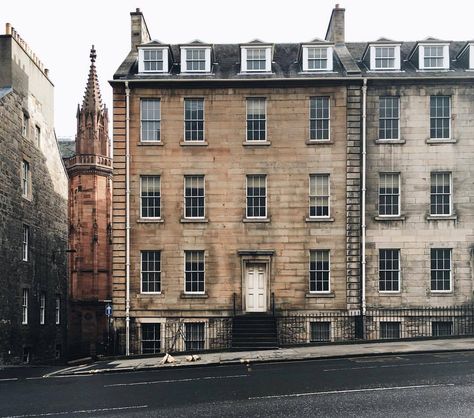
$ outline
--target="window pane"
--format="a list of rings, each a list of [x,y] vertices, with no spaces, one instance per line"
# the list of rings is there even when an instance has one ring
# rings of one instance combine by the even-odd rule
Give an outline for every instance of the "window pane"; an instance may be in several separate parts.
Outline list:
[[[249,48],[246,50],[247,56],[247,70],[252,71],[262,71],[266,70],[266,48]]]
[[[400,291],[400,249],[379,249],[379,291]]]
[[[399,139],[399,97],[379,97],[379,139]]]
[[[431,249],[431,291],[451,291],[451,249]]]
[[[266,102],[265,98],[247,98],[247,141],[266,141]]]
[[[185,251],[185,291],[189,293],[197,292],[204,293],[204,280],[205,270],[204,251]]]
[[[451,117],[450,100],[450,96],[430,96],[430,137],[433,139],[441,139],[439,138],[450,139],[450,123]]]
[[[185,341],[186,351],[196,351],[204,349],[205,341],[204,327],[204,323],[185,323]]]
[[[152,292],[161,292],[161,251],[141,251],[141,290],[143,293]]]
[[[186,50],[186,71],[206,71],[206,49],[202,48],[191,48]]]
[[[310,292],[329,292],[329,277],[330,267],[329,250],[311,250],[310,253],[310,266],[309,270],[310,276]]]
[[[160,176],[141,176],[141,218],[160,218],[161,214],[161,203],[160,180]]]
[[[142,336],[142,354],[155,354],[160,352],[161,346],[161,333],[160,335],[161,327],[161,323],[155,323],[151,324],[141,324]]]
[[[310,206],[309,208],[310,212],[309,217],[329,217],[329,201],[330,197],[329,186],[329,174],[318,174],[316,175],[310,175],[310,194],[309,198],[310,202]]]
[[[185,218],[204,218],[205,214],[205,199],[204,176],[185,176]]]
[[[160,99],[141,99],[141,141],[160,141]]]
[[[395,68],[395,47],[375,47],[375,69],[391,69]]]
[[[204,99],[185,99],[185,141],[204,141]]]
[[[380,322],[380,338],[383,339],[400,339],[400,333],[401,323],[399,322],[390,322],[386,321],[384,322]]]
[[[266,217],[266,175],[248,175],[247,178],[247,217]]]
[[[311,322],[310,324],[311,330],[311,334],[310,341],[313,342],[326,342],[331,340],[330,331],[330,327],[331,323],[329,322]]]
[[[396,216],[400,215],[400,175],[397,173],[384,173],[380,174],[379,187],[379,215],[384,216]]]
[[[310,99],[310,140],[329,140],[329,128],[330,118],[329,101],[329,97],[314,97]]]
[[[453,322],[451,321],[433,321],[432,324],[432,336],[439,337],[447,336],[451,336],[453,332]]]
[[[163,71],[163,49],[151,50],[147,49],[143,51],[143,55],[144,63],[143,61],[145,71]]]
[[[451,173],[431,173],[431,181],[430,204],[430,213],[433,215],[451,215]]]
[[[325,48],[316,47],[318,48],[308,48],[308,70],[319,70],[328,68],[328,48],[324,47]]]

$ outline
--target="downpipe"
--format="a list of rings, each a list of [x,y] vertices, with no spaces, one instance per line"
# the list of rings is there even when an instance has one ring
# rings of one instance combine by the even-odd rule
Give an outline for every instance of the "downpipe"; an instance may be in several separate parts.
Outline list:
[[[128,81],[125,81],[126,105],[126,155],[125,161],[126,171],[125,175],[126,191],[126,206],[125,210],[126,216],[126,288],[125,313],[125,323],[126,333],[125,352],[126,356],[130,356],[130,156],[129,135],[130,113],[130,91]]]
[[[362,95],[362,177],[361,200],[361,301],[362,317],[364,320],[366,313],[366,187],[367,167],[366,132],[367,97],[367,79],[363,78]]]

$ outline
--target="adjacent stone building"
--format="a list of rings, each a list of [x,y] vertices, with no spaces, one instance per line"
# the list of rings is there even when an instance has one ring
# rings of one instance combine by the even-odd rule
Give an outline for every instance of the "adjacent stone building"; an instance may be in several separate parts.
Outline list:
[[[66,346],[67,254],[67,175],[60,156],[54,130],[53,85],[44,66],[12,27],[7,24],[6,33],[0,37],[0,269],[0,363],[39,362],[48,362],[64,358]]]
[[[112,340],[109,321],[105,311],[107,305],[111,303],[111,204],[112,182],[112,163],[108,133],[108,110],[102,102],[95,64],[96,52],[93,46],[90,54],[91,62],[89,74],[82,105],[77,109],[77,130],[74,155],[65,159],[69,180],[69,246],[71,250],[69,262],[69,351],[71,356],[93,355],[106,352],[110,347]],[[63,143],[63,149],[67,150]]]

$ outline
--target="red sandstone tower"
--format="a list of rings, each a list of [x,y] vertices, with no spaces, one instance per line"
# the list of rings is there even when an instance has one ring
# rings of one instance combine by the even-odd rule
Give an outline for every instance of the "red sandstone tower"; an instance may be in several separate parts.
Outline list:
[[[109,329],[108,319],[105,313],[106,306],[111,299],[111,213],[112,163],[108,133],[108,111],[101,98],[95,64],[96,52],[93,46],[90,54],[91,64],[82,107],[78,105],[77,116],[76,155],[65,161],[69,177],[69,247],[72,251],[70,256],[69,273],[70,286],[69,291],[70,304],[69,319],[69,342],[70,354],[74,356],[85,355],[94,355],[106,350],[110,341],[108,333]]]

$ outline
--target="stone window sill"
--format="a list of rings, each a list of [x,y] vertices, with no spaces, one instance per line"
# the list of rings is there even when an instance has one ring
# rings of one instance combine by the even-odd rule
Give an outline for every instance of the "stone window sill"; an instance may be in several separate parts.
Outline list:
[[[446,138],[434,139],[430,138],[425,141],[428,144],[432,145],[449,144],[453,144],[457,142],[457,139],[444,139]]]
[[[138,144],[138,146],[164,146],[164,144],[162,140],[158,141],[140,141]]]
[[[401,215],[397,216],[375,216],[374,219],[376,221],[383,221],[381,222],[389,221],[387,222],[394,221],[405,221],[406,218],[405,215]]]
[[[307,140],[305,141],[306,145],[330,145],[334,143],[334,141],[329,139],[324,139],[326,140]]]
[[[207,141],[180,141],[179,144],[180,146],[187,147],[187,146],[194,147],[207,146],[209,145]]]
[[[440,296],[443,297],[453,296],[454,294],[454,292],[452,291],[430,291],[430,295],[434,297]]]
[[[242,221],[244,223],[268,223],[272,220],[269,218],[243,218]]]
[[[164,219],[162,218],[157,219],[153,219],[139,218],[138,220],[137,218],[137,223],[145,223],[143,224],[150,223],[164,223]]]
[[[140,293],[136,295],[136,298],[139,299],[159,298],[164,298],[165,296],[164,292],[158,292],[156,293]]]
[[[244,141],[242,144],[242,145],[247,147],[260,146],[269,146],[271,145],[271,141]]]
[[[430,215],[426,216],[426,219],[430,221],[436,221],[453,220],[453,221],[457,220],[457,215],[444,215],[446,216],[438,215]]]
[[[198,293],[194,294],[190,293],[181,292],[180,297],[182,299],[206,299],[209,297],[207,293]]]
[[[379,296],[384,297],[400,297],[402,296],[401,291],[379,291]]]
[[[309,292],[311,293],[306,293],[305,297],[308,298],[333,298],[335,297],[335,293],[334,292],[324,293],[313,293]]]
[[[314,218],[308,217],[304,220],[308,223],[316,223],[333,222],[336,220],[332,217],[326,217]]]
[[[373,142],[375,142],[375,144],[386,145],[402,145],[406,143],[407,142],[403,139],[377,139]]]
[[[207,223],[209,222],[208,218],[181,218],[180,221],[182,223]]]

